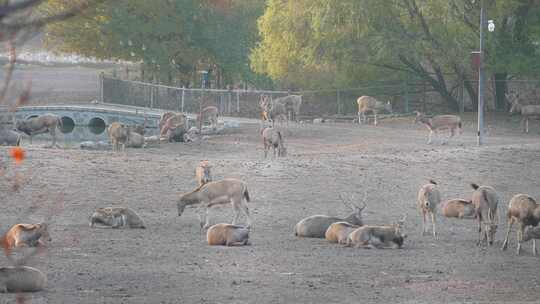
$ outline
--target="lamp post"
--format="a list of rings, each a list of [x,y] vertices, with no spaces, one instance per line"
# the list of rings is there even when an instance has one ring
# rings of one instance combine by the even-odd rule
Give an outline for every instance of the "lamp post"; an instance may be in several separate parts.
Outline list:
[[[486,20],[484,4],[484,0],[480,0],[480,4],[481,8],[480,13],[480,37],[479,60],[479,76],[478,99],[478,122],[477,143],[480,147],[484,142],[484,100],[485,82],[484,59],[484,30],[486,27]],[[487,28],[490,32],[494,32],[495,26],[493,20],[489,20]]]

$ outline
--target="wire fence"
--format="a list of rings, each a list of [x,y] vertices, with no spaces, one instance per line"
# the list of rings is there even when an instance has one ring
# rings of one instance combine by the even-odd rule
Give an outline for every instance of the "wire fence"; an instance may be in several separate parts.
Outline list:
[[[259,118],[260,114],[259,100],[262,94],[268,95],[273,99],[291,94],[302,95],[302,105],[300,109],[300,118],[322,117],[329,116],[342,116],[355,117],[357,112],[357,100],[359,96],[366,95],[372,96],[383,102],[391,101],[394,113],[410,113],[414,111],[419,111],[431,113],[442,113],[450,111],[448,104],[427,82],[418,81],[388,82],[373,82],[359,88],[326,90],[298,91],[294,92],[262,90],[241,90],[205,89],[185,88],[120,79],[100,75],[99,79],[100,98],[102,102],[128,105],[183,112],[197,113],[200,108],[212,105],[217,107],[221,115]],[[495,80],[486,82],[486,108],[503,110],[507,103],[503,93],[511,91],[519,93],[523,102],[527,104],[534,104],[540,101],[540,80],[506,80],[503,90],[497,88]],[[461,112],[469,110],[475,111],[475,101],[466,89],[467,85],[477,91],[477,82],[472,81],[467,83],[454,80],[451,92],[456,101]]]

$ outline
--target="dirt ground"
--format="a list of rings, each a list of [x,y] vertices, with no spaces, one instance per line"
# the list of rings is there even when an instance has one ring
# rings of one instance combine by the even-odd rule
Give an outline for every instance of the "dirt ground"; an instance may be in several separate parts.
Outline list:
[[[520,134],[517,118],[498,117],[498,123],[489,115],[487,144],[479,149],[476,144],[474,120],[466,117],[465,132],[447,145],[425,145],[427,131],[407,118],[382,121],[378,127],[347,124],[291,125],[284,132],[289,154],[288,158],[264,160],[258,124],[243,124],[237,133],[212,137],[200,144],[169,144],[143,150],[129,149],[126,155],[102,151],[84,151],[76,149],[46,149],[23,142],[28,156],[22,164],[15,167],[7,157],[7,147],[0,147],[1,161],[7,166],[0,184],[0,200],[4,207],[0,217],[3,231],[16,222],[38,222],[52,214],[51,235],[53,239],[46,254],[36,257],[29,264],[46,272],[50,283],[46,291],[24,295],[28,303],[461,303],[540,303],[539,257],[532,257],[530,241],[521,256],[515,255],[515,232],[508,252],[500,249],[506,226],[505,217],[507,202],[517,192],[540,198],[540,126],[534,121],[529,135]],[[236,177],[246,181],[252,200],[249,204],[254,220],[250,247],[209,247],[201,233],[195,209],[188,208],[181,217],[177,217],[176,200],[178,194],[195,188],[194,169],[200,159],[211,160],[214,178]],[[405,230],[408,236],[402,250],[371,250],[346,248],[318,239],[301,239],[293,236],[293,227],[302,218],[315,214],[345,215],[349,211],[340,201],[337,195],[355,193],[360,201],[366,189],[368,198],[364,219],[369,224],[389,224],[407,214]],[[439,217],[440,240],[421,235],[421,220],[416,207],[417,190],[431,178],[439,182],[443,198],[468,197],[472,192],[469,182],[494,186],[499,193],[501,220],[494,247],[476,247],[476,223],[471,220],[447,220]],[[96,207],[121,206],[133,207],[146,221],[147,230],[88,228],[88,218]],[[233,210],[227,206],[211,210],[212,223],[230,222]],[[1,295],[0,303],[14,303],[16,295]],[[33,204],[39,206],[27,216],[20,215]],[[18,179],[24,185],[13,193],[14,179]],[[0,265],[8,265],[7,258],[0,258]]]

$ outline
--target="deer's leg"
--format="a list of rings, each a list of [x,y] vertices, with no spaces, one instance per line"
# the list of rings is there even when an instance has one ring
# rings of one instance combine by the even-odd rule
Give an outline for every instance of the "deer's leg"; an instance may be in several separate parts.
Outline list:
[[[517,249],[517,254],[520,255],[521,248],[521,244],[523,241],[523,234],[524,226],[522,222],[518,222],[518,227],[517,236],[518,240]]]
[[[432,210],[431,215],[432,222],[433,236],[436,240],[437,238],[436,227],[436,223],[435,214]]]
[[[425,235],[427,233],[426,228],[426,214],[423,210],[422,213],[423,218],[422,231],[422,235]]]
[[[434,132],[432,131],[434,130],[430,130],[428,137],[428,141],[427,144],[431,144],[432,142],[432,137]]]
[[[361,112],[359,112],[357,113],[358,117],[358,124],[361,124]]]
[[[525,119],[526,133],[530,132],[529,131],[529,119],[527,118]]]
[[[534,237],[533,239],[533,256],[536,256],[537,255],[536,244]]]
[[[233,225],[236,225],[237,222],[240,214],[239,205],[233,202],[232,201],[232,205],[234,214],[232,222]]]
[[[377,112],[376,111],[372,112],[374,113],[374,124],[376,127],[378,122],[377,121]]]
[[[506,250],[507,249],[509,236],[513,223],[513,219],[509,217],[507,230],[506,234],[505,239],[501,248],[502,250]]]

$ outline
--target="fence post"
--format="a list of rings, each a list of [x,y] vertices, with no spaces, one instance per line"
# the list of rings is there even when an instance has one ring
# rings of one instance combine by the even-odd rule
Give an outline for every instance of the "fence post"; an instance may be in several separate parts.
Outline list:
[[[183,86],[182,89],[181,104],[181,110],[182,114],[184,112],[185,96],[185,86]]]
[[[153,109],[154,101],[154,87],[152,86],[150,86],[150,108]]]
[[[239,92],[236,92],[236,103],[237,113],[240,113],[240,105]]]
[[[99,73],[99,79],[98,83],[99,89],[99,98],[101,103],[104,103],[104,72],[100,72],[102,73]]]
[[[230,90],[228,93],[228,112],[229,114],[233,111],[231,111],[232,103],[232,98]]]
[[[342,114],[342,107],[340,97],[340,91],[341,90],[337,89],[337,113],[338,115]]]
[[[405,107],[404,111],[405,113],[409,113],[409,102],[408,85],[407,80],[405,80],[403,84],[404,85],[405,101]]]
[[[462,80],[461,82],[460,80],[459,97],[460,101],[459,110],[461,114],[464,113],[464,102],[465,104],[464,95],[464,80]]]

